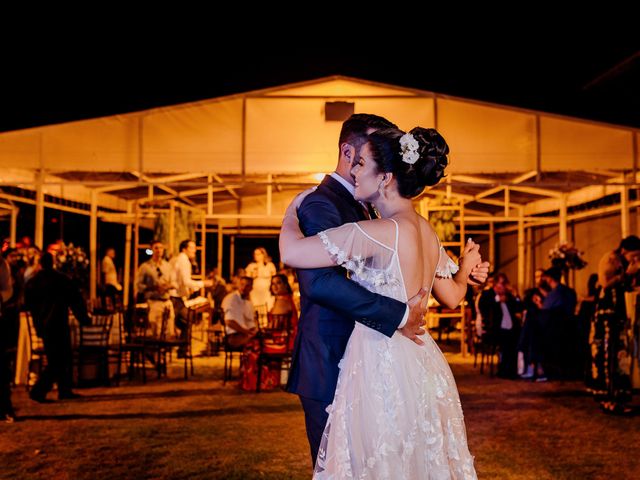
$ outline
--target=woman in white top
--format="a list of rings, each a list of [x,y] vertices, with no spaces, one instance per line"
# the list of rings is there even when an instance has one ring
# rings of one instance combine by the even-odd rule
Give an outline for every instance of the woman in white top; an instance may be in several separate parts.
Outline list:
[[[270,291],[271,280],[272,276],[276,274],[276,270],[275,266],[271,261],[271,259],[264,247],[259,247],[254,250],[254,261],[247,266],[246,271],[246,275],[254,279],[250,297],[252,303],[254,307],[265,305],[271,306],[272,297]]]

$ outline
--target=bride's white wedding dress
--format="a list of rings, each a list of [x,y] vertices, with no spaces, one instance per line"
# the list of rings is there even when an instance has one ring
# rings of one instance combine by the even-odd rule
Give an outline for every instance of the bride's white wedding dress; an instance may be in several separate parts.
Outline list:
[[[334,399],[328,410],[329,415],[321,443],[313,479],[477,479],[472,458],[468,450],[462,410],[456,385],[449,366],[441,351],[428,333],[420,337],[426,345],[420,346],[397,332],[390,338],[357,322],[340,365],[340,372]],[[319,233],[323,244],[334,260],[350,272],[350,278],[371,291],[406,302],[407,296],[398,255],[398,224],[395,222],[395,245],[388,246],[368,235],[358,224],[353,223]],[[440,246],[440,260],[430,284],[424,286],[430,291],[436,275],[449,278],[458,269]]]

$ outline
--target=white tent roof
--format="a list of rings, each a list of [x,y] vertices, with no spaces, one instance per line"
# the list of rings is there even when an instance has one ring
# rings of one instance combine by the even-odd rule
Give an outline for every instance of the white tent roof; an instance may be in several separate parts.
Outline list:
[[[100,190],[100,206],[124,210],[126,201],[156,195],[179,198],[193,205],[205,205],[208,193],[219,210],[236,209],[238,198],[253,198],[260,211],[268,183],[276,188],[271,201],[282,195],[282,203],[303,184],[315,182],[311,174],[333,171],[337,158],[337,142],[341,121],[325,121],[325,103],[332,101],[353,102],[355,112],[375,113],[387,117],[406,130],[416,125],[438,128],[449,144],[451,152],[448,171],[453,188],[471,200],[478,194],[471,185],[479,181],[482,187],[525,182],[535,177],[537,187],[553,189],[556,183],[567,183],[566,176],[555,178],[556,172],[575,172],[573,189],[590,184],[603,184],[622,172],[636,172],[638,160],[638,131],[628,128],[475,101],[344,77],[331,77],[318,80],[226,97],[127,114],[9,132],[0,134],[0,166],[3,172],[2,185],[18,185],[32,190],[38,172],[42,172],[46,193],[55,195],[65,187],[58,196],[87,203],[92,187]],[[539,197],[521,198],[525,206]]]

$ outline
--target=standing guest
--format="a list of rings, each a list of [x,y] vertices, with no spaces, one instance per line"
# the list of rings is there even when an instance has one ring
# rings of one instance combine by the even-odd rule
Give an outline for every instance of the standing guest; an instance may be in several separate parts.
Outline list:
[[[116,255],[115,248],[110,247],[105,250],[105,255],[102,261],[103,289],[104,287],[103,296],[103,303],[106,303],[107,297],[111,302],[111,309],[115,309],[118,304],[117,300],[122,290],[122,286],[118,281],[116,268],[114,262]]]
[[[4,306],[13,295],[13,285],[10,266],[5,258],[0,257],[0,420],[8,423],[12,423],[17,419],[11,401],[11,372],[9,354],[10,344],[9,325],[8,318],[5,314]]]
[[[544,268],[537,268],[534,273],[534,282],[535,286],[541,294],[543,298],[546,297],[549,292],[548,285],[544,284],[543,277],[545,270]]]
[[[42,268],[27,283],[25,289],[25,300],[26,306],[31,313],[38,336],[42,338],[47,359],[47,365],[30,392],[30,399],[39,402],[45,402],[47,393],[51,390],[54,382],[58,384],[58,399],[69,399],[79,397],[72,390],[72,352],[68,313],[70,307],[81,326],[90,324],[85,302],[80,291],[67,276],[53,269],[54,259],[50,253],[43,253],[40,262]]]
[[[602,409],[608,413],[625,415],[634,412],[629,405],[631,398],[631,379],[630,375],[631,359],[629,352],[631,344],[626,332],[627,318],[624,293],[629,287],[631,275],[627,274],[628,266],[634,266],[640,253],[640,238],[634,235],[623,239],[617,249],[607,253],[601,258],[598,268],[598,282],[601,288],[596,305],[596,310],[590,332],[591,358],[591,370],[587,380],[587,387],[601,402]]]
[[[254,279],[253,286],[251,293],[251,301],[254,306],[265,305],[269,304],[271,299],[270,288],[272,276],[276,274],[276,268],[264,247],[259,247],[254,250],[254,262],[250,263],[246,268],[246,274]]]
[[[196,280],[192,278],[192,261],[194,261],[196,254],[196,245],[194,241],[188,239],[182,241],[179,246],[180,252],[176,257],[172,258],[171,263],[173,269],[173,273],[177,286],[177,290],[172,293],[171,299],[175,314],[175,324],[180,330],[182,339],[187,341],[187,334],[188,310],[185,303],[194,293],[204,287],[211,287],[214,283],[210,280]],[[180,358],[184,353],[181,348],[177,354]]]
[[[171,266],[164,258],[165,247],[161,241],[156,240],[151,243],[152,258],[140,265],[138,272],[136,284],[138,294],[148,305],[149,333],[154,336],[159,336],[161,327],[163,314],[166,308],[170,311],[165,334],[169,336],[175,336],[173,304],[170,300],[170,295],[177,287]]]
[[[520,377],[524,379],[529,379],[535,376],[538,381],[546,381],[543,365],[544,359],[544,344],[546,340],[546,332],[543,317],[540,313],[543,303],[543,297],[538,288],[533,288],[526,291],[523,303],[523,326],[519,341],[518,349],[519,355],[522,354],[523,364],[523,371]]]

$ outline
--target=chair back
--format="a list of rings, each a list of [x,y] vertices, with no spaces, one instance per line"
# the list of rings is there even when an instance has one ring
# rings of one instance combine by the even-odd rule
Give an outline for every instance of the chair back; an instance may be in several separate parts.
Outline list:
[[[92,318],[92,325],[80,325],[80,348],[107,348],[109,343],[109,337],[111,328],[113,321],[113,315],[109,314],[110,315],[97,315]]]
[[[290,341],[290,337],[292,333],[292,326],[293,312],[282,314],[268,314],[266,326],[260,330],[263,337],[270,340],[276,344],[281,344],[286,346],[286,350],[289,351]]]
[[[30,350],[32,353],[44,350],[44,344],[42,338],[38,336],[31,314],[27,311],[25,312],[27,320],[29,341]]]
[[[254,316],[256,324],[259,329],[263,328],[267,326],[268,318],[268,304],[263,304],[254,306]]]

